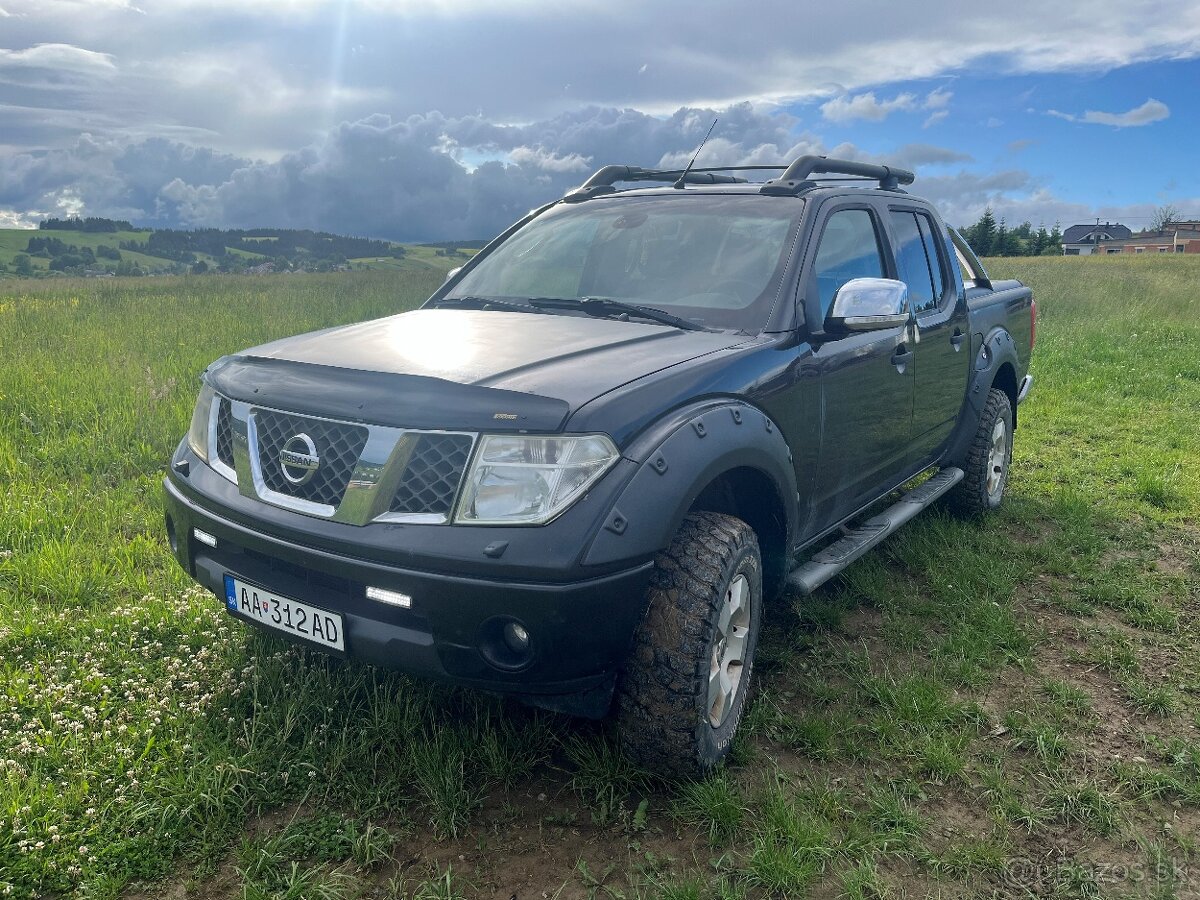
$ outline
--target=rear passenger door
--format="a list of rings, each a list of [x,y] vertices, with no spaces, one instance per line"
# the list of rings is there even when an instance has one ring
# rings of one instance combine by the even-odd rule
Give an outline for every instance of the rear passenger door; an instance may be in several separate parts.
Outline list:
[[[810,369],[802,374],[818,379],[820,401],[813,427],[821,429],[815,484],[813,523],[817,530],[847,516],[891,486],[907,464],[914,389],[908,325],[888,329],[827,335],[825,340],[816,342],[809,363]],[[824,213],[816,228],[817,242],[805,258],[808,320],[824,323],[838,289],[853,278],[889,276],[884,248],[887,239],[878,209],[869,204],[844,201]]]
[[[969,339],[965,299],[959,292],[949,264],[946,235],[931,214],[922,207],[889,206],[889,228],[892,233],[898,278],[907,284],[915,316],[915,394],[913,410],[911,458],[915,461],[933,455],[949,437],[965,397],[969,372]]]

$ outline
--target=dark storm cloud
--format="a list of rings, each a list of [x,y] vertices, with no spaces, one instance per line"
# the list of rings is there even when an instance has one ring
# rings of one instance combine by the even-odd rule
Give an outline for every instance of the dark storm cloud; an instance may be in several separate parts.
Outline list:
[[[794,150],[793,119],[754,111],[747,103],[724,110],[682,109],[663,119],[630,110],[591,108],[520,126],[495,125],[477,117],[451,119],[435,113],[395,121],[381,114],[337,126],[312,145],[273,161],[254,161],[159,138],[126,143],[84,136],[70,149],[17,154],[0,159],[0,207],[48,211],[80,209],[92,215],[118,215],[149,224],[180,227],[272,225],[313,228],[402,239],[426,239],[492,235],[528,210],[578,184],[589,170],[612,160],[641,164],[670,163],[676,154],[688,157],[714,118],[719,117],[717,136],[709,143],[732,163],[751,157],[783,162]],[[496,156],[469,170],[460,159]]]

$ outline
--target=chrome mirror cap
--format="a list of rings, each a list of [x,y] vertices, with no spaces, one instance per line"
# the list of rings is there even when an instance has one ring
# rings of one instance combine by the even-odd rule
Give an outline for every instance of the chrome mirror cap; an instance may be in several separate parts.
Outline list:
[[[832,328],[854,331],[865,331],[899,326],[906,323],[910,316],[907,288],[904,282],[892,279],[878,278],[856,278],[847,282],[836,292],[827,322]]]

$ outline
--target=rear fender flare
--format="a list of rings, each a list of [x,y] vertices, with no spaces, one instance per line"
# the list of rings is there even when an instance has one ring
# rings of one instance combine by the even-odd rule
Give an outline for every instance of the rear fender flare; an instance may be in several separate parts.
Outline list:
[[[1016,345],[1010,333],[1004,327],[996,326],[976,342],[976,350],[971,375],[959,421],[944,457],[956,463],[963,459],[979,424],[988,395],[1000,372],[1007,364],[1015,374],[1020,371]],[[1015,418],[1017,408],[1014,402],[1013,409]]]
[[[654,424],[630,445],[622,457],[638,467],[608,510],[583,557],[584,565],[600,565],[651,555],[667,547],[700,493],[719,476],[738,468],[752,468],[764,474],[774,486],[785,511],[787,531],[786,547],[790,547],[797,528],[797,489],[791,451],[777,424],[760,409],[740,401],[725,400],[691,405],[675,411]]]

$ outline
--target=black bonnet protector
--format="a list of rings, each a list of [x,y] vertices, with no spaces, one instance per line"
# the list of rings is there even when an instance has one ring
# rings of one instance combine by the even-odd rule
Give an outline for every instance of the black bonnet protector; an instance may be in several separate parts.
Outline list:
[[[427,376],[381,373],[259,357],[226,357],[207,369],[205,380],[223,396],[268,408],[335,419],[406,428],[503,432],[555,432],[561,429],[571,408],[565,400],[506,390],[461,384]]]

